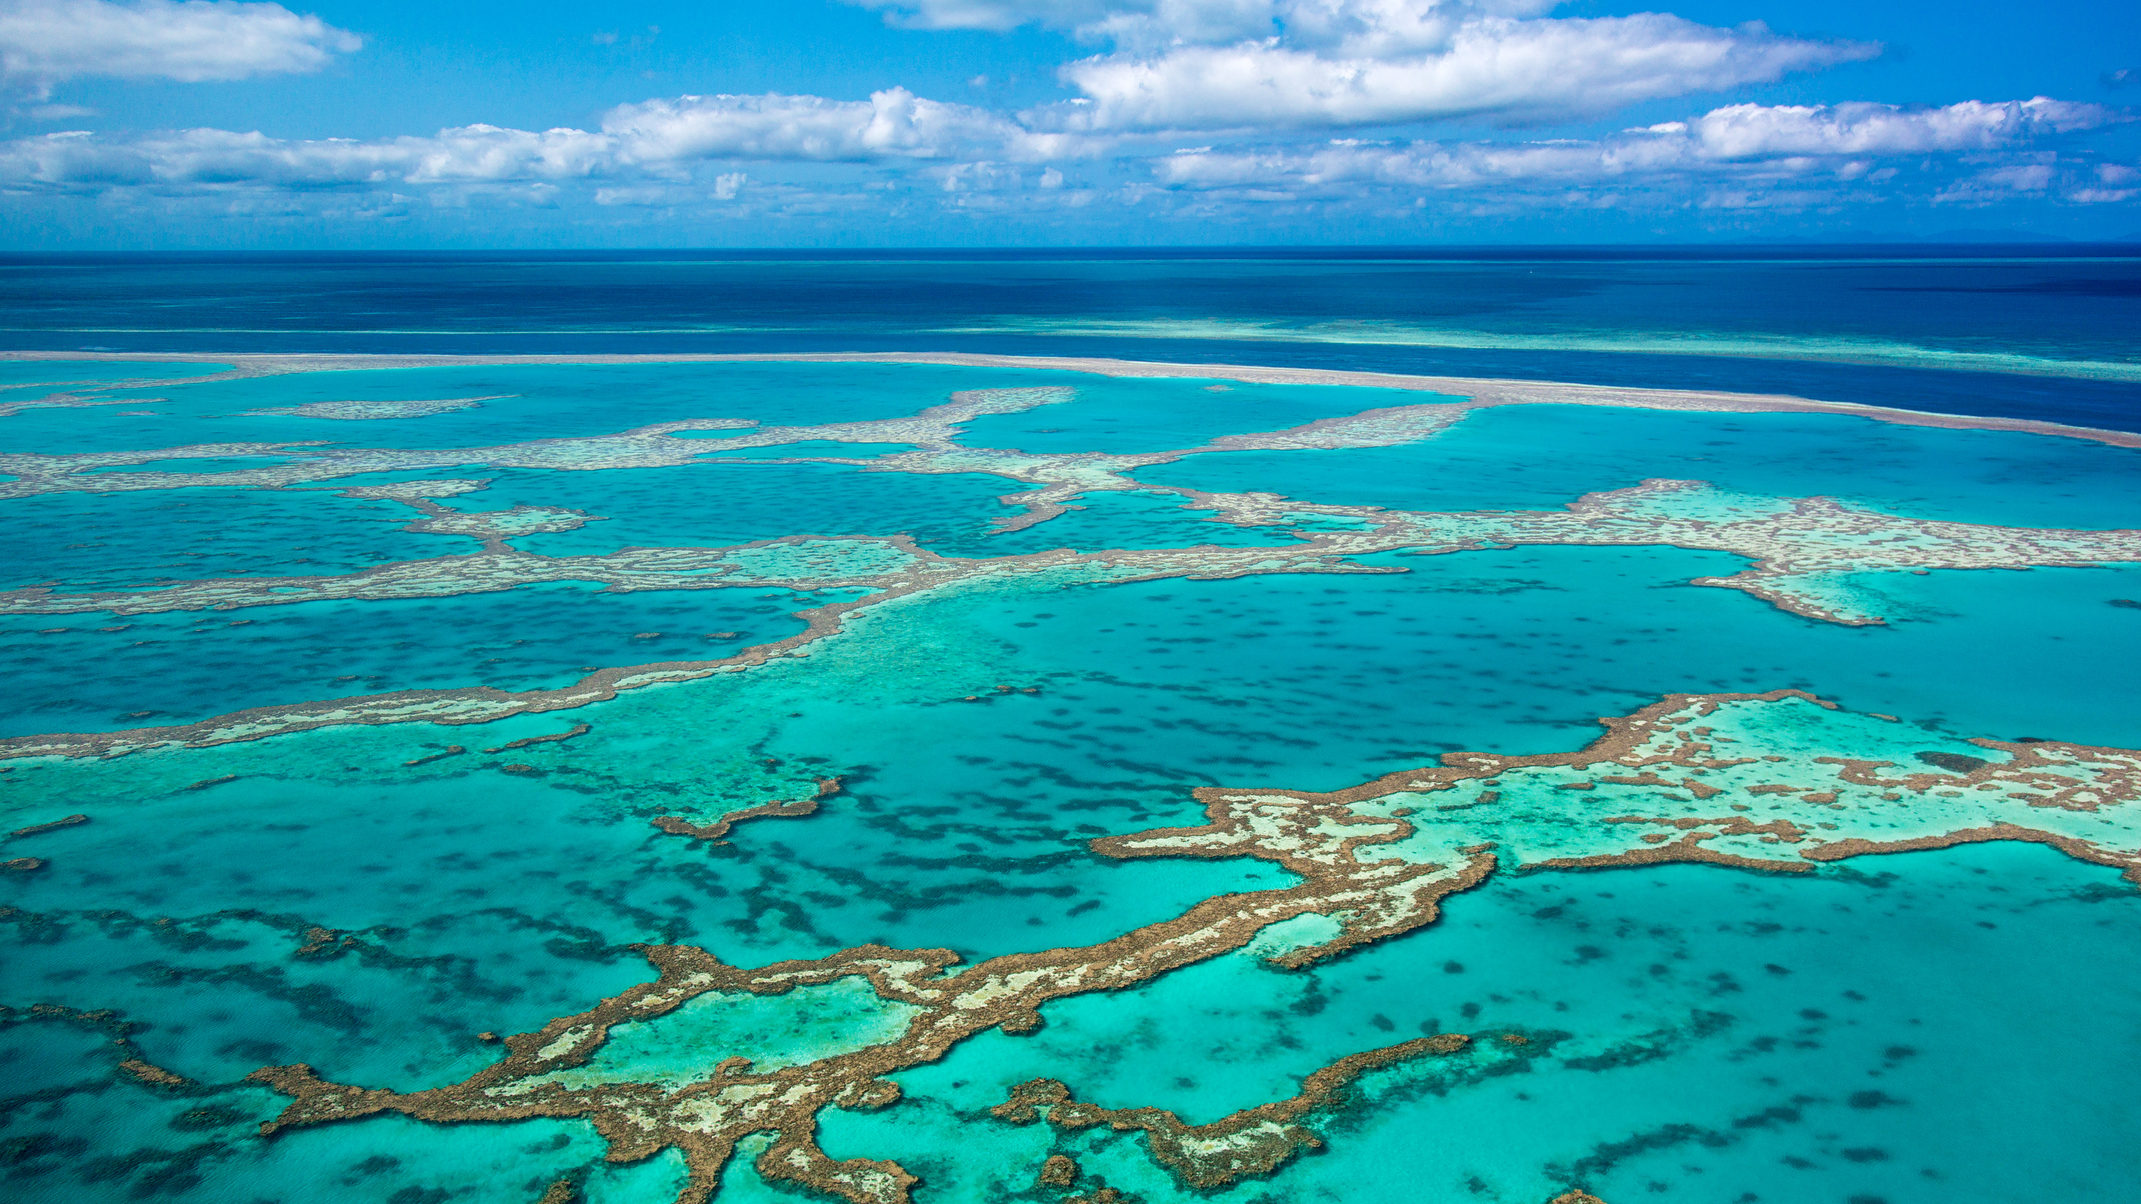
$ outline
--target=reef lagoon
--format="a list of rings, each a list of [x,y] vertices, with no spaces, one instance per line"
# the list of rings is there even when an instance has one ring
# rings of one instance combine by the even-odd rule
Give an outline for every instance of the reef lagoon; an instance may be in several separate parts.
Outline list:
[[[993,1202],[1990,1204],[2125,1201],[2134,1189],[2141,1039],[2141,261],[2118,257],[1748,257],[571,260],[8,261],[0,279],[0,592],[0,1185],[16,1201]],[[747,318],[692,309],[712,281]]]

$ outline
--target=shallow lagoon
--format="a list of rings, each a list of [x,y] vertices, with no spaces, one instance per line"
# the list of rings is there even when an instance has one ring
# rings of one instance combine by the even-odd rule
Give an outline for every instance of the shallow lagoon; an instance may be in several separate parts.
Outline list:
[[[1337,789],[1457,751],[1566,752],[1663,693],[1800,688],[1940,734],[2141,745],[2141,707],[2117,667],[2141,660],[2137,568],[1884,575],[1884,627],[1825,624],[1690,579],[1734,572],[1738,557],[1665,548],[1528,547],[1433,556],[1375,555],[1334,571],[1133,581],[1075,571],[976,578],[863,610],[801,657],[492,723],[351,725],[239,743],[0,766],[0,824],[12,829],[83,811],[91,822],[8,841],[47,865],[1,877],[8,1004],[117,1009],[140,1056],[202,1085],[173,1093],[117,1071],[105,1028],[57,1017],[0,1025],[9,1185],[35,1200],[299,1198],[330,1181],[344,1199],[526,1200],[575,1175],[589,1200],[670,1200],[683,1174],[675,1154],[613,1168],[582,1121],[440,1126],[387,1117],[255,1137],[282,1099],[241,1077],[260,1065],[304,1060],[337,1081],[408,1090],[454,1083],[500,1056],[478,1033],[524,1033],[653,977],[635,942],[690,942],[740,966],[812,958],[869,941],[987,956],[1102,942],[1224,894],[1285,887],[1289,873],[1249,859],[1109,860],[1085,840],[1197,820],[1197,785]],[[1543,1201],[1572,1183],[1623,1199],[2014,1200],[2054,1181],[2063,1200],[2118,1199],[2141,990],[2126,969],[2141,900],[2111,872],[2037,848],[1990,846],[1844,862],[1798,878],[1693,866],[1499,877],[1449,901],[1441,923],[1302,972],[1227,954],[1136,987],[1050,1003],[1035,1035],[983,1034],[898,1079],[909,1098],[884,1112],[825,1112],[821,1140],[834,1157],[896,1158],[923,1178],[916,1200],[1061,1199],[1032,1178],[1051,1149],[1145,1200],[1188,1197],[1131,1137],[1004,1125],[986,1112],[1015,1082],[1045,1074],[1101,1105],[1173,1107],[1193,1124],[1282,1097],[1335,1058],[1431,1031],[1524,1032],[1534,1043],[1501,1074],[1410,1064],[1375,1073],[1321,1125],[1329,1147],[1221,1194],[1240,1199]],[[352,601],[133,616],[9,616],[13,734],[155,722],[388,689],[555,686],[595,667],[704,658],[793,633],[811,596],[751,589],[617,594],[555,584],[421,601]],[[1395,450],[1223,454],[1140,472],[1141,480],[1420,508],[1562,504],[1630,473],[1698,477],[1759,494],[1834,492],[1901,513],[2022,524],[2136,524],[2131,453],[2037,437],[1873,427],[1862,421],[1508,407]],[[907,533],[946,555],[1291,543],[1285,528],[1213,525],[1148,493],[1105,493],[1023,533],[987,535],[1014,483],[984,473],[908,476],[831,465],[692,465],[684,468],[504,472],[453,506],[562,505],[610,520],[514,542],[548,556],[822,533]],[[26,576],[71,587],[274,571],[291,536],[318,536],[311,573],[463,547],[331,494],[189,491],[6,500],[98,535]],[[863,995],[820,1005],[800,991],[618,1036],[598,1065],[673,1081],[736,1053],[778,1061],[875,1033]],[[764,365],[738,379],[796,416],[899,416],[958,389],[1079,381],[1065,375]],[[1147,400],[1182,416],[1169,439],[1296,426],[1348,390],[1261,401],[1186,379],[1095,393],[1095,422]],[[725,415],[676,390],[598,398],[598,375],[561,378],[558,408],[525,410],[526,438]],[[662,834],[650,823],[805,797],[828,775],[844,781],[810,816],[741,823],[721,844]],[[974,422],[969,443],[1072,449],[1083,401]],[[345,374],[238,382],[284,400],[410,392]],[[390,423],[273,419],[323,427],[451,431],[483,410]],[[795,1198],[732,1162],[721,1199]],[[1149,451],[1110,429],[1092,449]]]

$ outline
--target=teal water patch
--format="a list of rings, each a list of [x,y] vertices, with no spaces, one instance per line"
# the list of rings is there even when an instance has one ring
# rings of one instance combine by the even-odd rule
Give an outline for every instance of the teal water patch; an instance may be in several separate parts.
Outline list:
[[[230,366],[225,364],[148,361],[30,360],[0,359],[0,386],[14,386],[48,384],[61,387],[74,384],[197,376],[227,371]],[[17,396],[34,396],[26,388]]]
[[[85,406],[28,408],[0,419],[0,434],[8,451],[57,455],[113,453],[178,447],[231,440],[260,441],[271,436],[271,432],[247,433],[191,414],[166,402],[169,390],[150,390],[137,394],[122,392],[100,395],[111,402]],[[285,431],[281,437],[288,440],[346,441],[353,431],[322,428],[348,428],[364,424],[316,423],[310,429]],[[12,399],[10,394],[0,392],[0,404]]]
[[[395,503],[336,497],[328,493],[198,487],[176,490],[49,494],[0,500],[0,582],[9,587],[49,582],[64,590],[80,591],[224,577],[347,574],[394,561],[471,553],[481,549],[479,541],[461,536],[411,533],[400,529],[419,515]]]
[[[1788,414],[1709,414],[1523,404],[1480,409],[1425,442],[1394,447],[1307,451],[1217,453],[1139,470],[1133,475],[1150,483],[1215,491],[1272,491],[1303,501],[1425,511],[1558,508],[1589,492],[1625,488],[1653,478],[1708,481],[1733,491],[1773,497],[1828,496],[1907,516],[2017,526],[2141,527],[2141,452],[2074,439],[1898,426],[1861,418]]]
[[[98,730],[183,723],[252,707],[406,690],[486,686],[509,690],[557,688],[603,666],[720,659],[752,644],[784,638],[804,628],[793,612],[815,603],[812,596],[740,589],[611,593],[585,583],[561,582],[522,587],[502,594],[418,599],[312,602],[225,611],[155,613],[117,618],[108,614],[0,618],[0,653],[11,663],[14,705],[0,722],[0,734]]]
[[[1381,576],[1273,575],[1214,582],[1163,581],[1059,591],[1040,603],[976,614],[976,627],[1013,647],[1069,728],[1047,734],[1053,748],[1077,744],[1130,765],[1198,764],[1200,782],[1332,790],[1460,750],[1523,751],[1572,748],[1592,738],[1594,716],[1625,714],[1667,693],[1804,688],[1855,709],[1903,715],[1961,735],[2037,736],[2129,747],[2141,737],[2141,710],[2112,666],[2141,655],[2141,610],[2110,604],[2141,592],[2141,569],[1957,572],[1884,580],[1883,588],[1912,606],[1892,626],[1851,628],[1792,617],[1739,592],[1687,586],[1691,577],[1732,572],[1738,558],[1670,549],[1521,548],[1487,553],[1365,558],[1410,572]]]
[[[626,823],[559,779],[502,772],[522,751],[482,752],[500,733],[461,729],[469,753],[424,765],[352,785],[265,771],[149,797],[87,791],[68,802],[91,814],[90,822],[33,838],[46,868],[5,882],[10,1005],[62,1000],[121,1013],[147,1057],[169,1070],[202,1081],[231,1081],[262,1065],[307,1060],[328,1073],[414,1089],[466,1077],[500,1056],[479,1034],[525,1032],[655,976],[629,944],[694,936],[719,947],[725,922],[746,909],[710,890],[705,864],[678,857],[678,842],[642,822]],[[54,818],[48,811],[14,810],[11,821]],[[694,905],[653,911],[663,898],[686,898]],[[552,718],[545,735],[567,728]]]
[[[594,472],[511,470],[483,474],[492,480],[487,490],[447,503],[469,509],[495,509],[518,504],[559,506],[602,518],[576,530],[529,537],[516,541],[525,550],[548,556],[601,555],[627,547],[718,547],[792,535],[912,535],[923,544],[969,545],[986,534],[995,518],[1012,512],[995,498],[1023,488],[1019,483],[979,473],[924,475],[868,471],[845,465],[729,463],[715,459],[676,467],[621,469]]]
[[[765,1073],[829,1057],[843,1056],[899,1037],[921,1010],[913,1005],[881,1000],[865,980],[845,977],[826,984],[803,986],[777,997],[715,991],[701,994],[659,1018],[612,1027],[606,1040],[584,1064],[554,1071],[530,1081],[573,1087],[630,1081],[660,1083],[673,1089],[706,1079],[709,1069],[730,1057],[748,1057],[754,1073]]]
[[[1066,374],[1059,382],[1076,386],[1076,400],[1012,414],[987,415],[967,424],[963,444],[972,447],[1019,449],[1030,452],[1150,452],[1195,448],[1222,436],[1281,430],[1376,408],[1445,402],[1458,399],[1427,392],[1347,386],[1257,384],[1213,379],[1108,377]]]
[[[328,1129],[262,1140],[253,1129],[274,1115],[277,1099],[258,1086],[227,1087],[200,1094],[114,1084],[101,1090],[85,1089],[35,1110],[22,1110],[0,1121],[0,1132],[16,1154],[9,1168],[10,1200],[42,1203],[153,1198],[202,1204],[234,1199],[305,1200],[330,1195],[354,1199],[484,1202],[539,1197],[549,1183],[599,1164],[604,1143],[584,1125],[557,1121],[528,1121],[467,1134],[398,1118],[376,1120],[363,1132]],[[123,1136],[106,1154],[82,1150],[70,1135],[87,1131]]]

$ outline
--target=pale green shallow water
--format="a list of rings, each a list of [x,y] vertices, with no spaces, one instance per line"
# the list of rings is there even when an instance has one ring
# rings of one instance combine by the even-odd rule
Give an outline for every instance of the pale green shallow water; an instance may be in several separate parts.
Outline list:
[[[1854,710],[1897,715],[1896,748],[1951,749],[1974,735],[2141,747],[2141,568],[1892,574],[1873,584],[1890,624],[1845,628],[1688,581],[1744,567],[1724,552],[1555,546],[1362,561],[1401,572],[1101,582],[1070,572],[985,578],[867,610],[803,657],[494,724],[361,726],[103,759],[9,763],[0,778],[0,831],[86,812],[90,823],[6,842],[44,867],[0,876],[0,1005],[115,1009],[144,1057],[203,1086],[172,1093],[124,1077],[105,1031],[50,1017],[0,1027],[0,1176],[11,1199],[530,1201],[567,1175],[594,1201],[672,1200],[684,1175],[676,1154],[614,1167],[584,1121],[442,1126],[384,1117],[257,1138],[281,1097],[241,1079],[257,1066],[305,1061],[334,1081],[411,1090],[457,1082],[497,1058],[477,1032],[525,1033],[652,977],[635,942],[691,942],[739,966],[814,957],[869,941],[983,957],[1100,942],[1218,895],[1290,880],[1263,861],[1100,858],[1085,840],[1196,820],[1196,785],[1337,789],[1458,751],[1565,753],[1665,693],[1806,689]],[[1529,1051],[1492,1075],[1403,1066],[1373,1074],[1324,1127],[1327,1149],[1215,1194],[1237,1199],[1541,1203],[1576,1182],[1606,1198],[1831,1203],[2127,1199],[2141,1057],[2141,904],[2115,872],[2036,847],[1982,846],[1842,863],[1790,878],[1688,866],[1496,877],[1429,928],[1300,972],[1229,954],[1127,990],[1053,1002],[1035,1035],[980,1034],[938,1064],[899,1073],[905,1103],[822,1118],[827,1152],[902,1161],[924,1201],[1062,1200],[1032,1176],[1053,1149],[1142,1200],[1193,1199],[1124,1136],[1008,1126],[987,1113],[1013,1083],[1044,1075],[1105,1106],[1161,1105],[1196,1123],[1292,1094],[1303,1076],[1350,1053],[1441,1030],[1531,1033]],[[74,454],[311,437],[363,447],[468,448],[694,419],[825,422],[906,416],[964,389],[1073,385],[1079,401],[972,422],[964,442],[1052,452],[1164,450],[1393,403],[1375,390],[1231,388],[1018,371],[809,365],[641,366],[324,373],[155,389],[163,417],[126,419],[109,407],[0,417],[0,451]],[[608,593],[570,582],[435,599],[358,600],[135,615],[0,615],[0,649],[15,683],[0,735],[100,730],[393,690],[562,687],[590,668],[713,658],[802,629],[796,610],[862,593],[764,587]],[[1657,475],[1772,496],[1832,493],[1890,513],[2022,526],[2141,526],[2141,454],[2068,441],[1805,416],[1715,416],[1527,407],[1481,413],[1434,439],[1388,449],[1225,453],[1139,471],[1139,481],[1424,509],[1551,507]],[[1155,493],[1112,493],[1022,533],[989,534],[1019,483],[980,471],[916,476],[814,464],[501,471],[474,454],[443,475],[494,479],[449,507],[564,506],[608,520],[511,543],[554,556],[807,535],[912,535],[922,549],[962,559],[1076,549],[1288,545],[1286,528],[1219,526]],[[151,587],[186,578],[338,573],[473,550],[470,538],[404,532],[409,510],[310,490],[228,487],[201,463],[185,489],[3,499],[10,586]],[[771,1066],[856,1048],[896,1031],[902,1015],[848,985],[766,1000],[716,996],[665,1023],[627,1025],[581,1074],[677,1083],[737,1053]],[[663,836],[645,821],[799,797],[836,772],[847,782],[813,817],[742,824],[722,846]],[[345,422],[242,413],[325,400],[477,397],[516,396],[424,418]],[[790,1199],[740,1160],[725,1171],[721,1200]],[[295,957],[313,925],[361,938],[332,958]],[[485,752],[587,723],[570,741]]]

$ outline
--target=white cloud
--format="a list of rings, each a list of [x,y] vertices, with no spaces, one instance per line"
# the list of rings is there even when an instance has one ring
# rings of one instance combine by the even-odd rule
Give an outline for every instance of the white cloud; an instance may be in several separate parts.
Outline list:
[[[2032,161],[2016,162],[1987,167],[1964,179],[1957,181],[1937,194],[1935,200],[1943,203],[1988,204],[2011,199],[2019,195],[2042,195],[2056,183],[2059,164],[2050,156],[2035,156]]]
[[[1780,37],[1759,29],[1721,30],[1660,13],[1614,18],[1527,20],[1463,10],[1438,20],[1316,28],[1317,38],[1282,37],[1220,46],[1183,45],[1150,55],[1112,54],[1071,63],[1062,73],[1090,102],[1070,109],[1066,125],[1086,129],[1166,129],[1372,125],[1483,115],[1511,123],[1601,113],[1641,100],[1730,88],[1870,54],[1870,47]]]
[[[742,161],[889,162],[998,158],[1026,163],[1087,150],[1091,141],[1061,134],[1035,134],[989,111],[922,99],[902,89],[889,89],[860,102],[775,94],[688,96],[621,106],[606,115],[599,129],[522,130],[486,125],[450,128],[428,137],[299,140],[213,129],[193,129],[117,141],[77,130],[0,143],[0,186],[91,189],[121,185],[202,186],[253,184],[303,188],[390,184],[474,184],[594,179],[677,178],[704,164]],[[734,172],[715,181],[716,196],[732,195],[744,177]]]
[[[1112,51],[1065,65],[1060,74],[1083,98],[1030,115],[1033,123],[1082,130],[1170,130],[1373,125],[1483,116],[1511,123],[1602,113],[1641,100],[1728,89],[1875,54],[1875,45],[1781,37],[1758,25],[1721,29],[1658,13],[1592,18],[1547,18],[1561,0],[850,0],[887,13],[897,23],[926,28],[1006,29],[1026,23],[1055,27],[1112,47]]]
[[[1989,150],[2037,136],[2097,127],[2110,123],[2116,116],[2102,106],[2060,101],[2041,96],[2025,101],[1998,103],[1968,101],[1937,108],[1913,108],[1865,103],[1848,103],[1829,106],[1764,106],[1745,104],[1715,109],[1687,126],[1657,126],[1658,132],[1687,132],[1707,157],[1722,159],[1799,154],[1891,154],[1933,151]]]
[[[873,189],[918,186],[951,206],[1088,206],[1110,195],[1103,184],[1071,183],[1057,165],[1111,145],[1036,133],[987,110],[933,102],[894,88],[858,102],[782,95],[680,97],[619,107],[593,129],[521,130],[488,125],[457,127],[426,137],[297,140],[203,128],[118,140],[78,130],[0,143],[0,190],[247,198],[256,206],[279,194],[291,204],[342,204],[329,196],[418,195],[445,206],[488,195],[523,204],[558,204],[577,196],[598,204],[648,210],[736,201],[746,185],[744,163],[877,166]],[[1904,196],[1965,205],[2026,196],[2109,204],[2141,193],[2132,167],[2061,156],[2056,137],[2128,120],[2119,110],[2042,98],[1913,108],[1861,103],[1820,106],[1724,106],[1689,119],[1587,140],[1435,142],[1341,139],[1260,149],[1198,147],[1149,160],[1150,180],[1113,193],[1127,205],[1157,193],[1182,204],[1410,205],[1431,194],[1472,205],[1582,208],[1603,206],[1810,207],[1818,198]],[[791,206],[844,187],[819,168],[803,167],[812,183],[751,183],[752,193]]]
[[[314,71],[336,54],[357,51],[362,39],[310,15],[299,15],[276,3],[240,3],[233,0],[129,0],[0,0],[0,87],[42,100],[57,83],[76,77],[160,78],[188,82],[235,80],[257,75]]]
[[[690,96],[618,107],[606,115],[601,128],[625,160],[642,163],[715,157],[825,160],[919,159],[999,155],[1023,159],[1044,158],[1069,151],[1082,140],[1060,134],[1037,134],[987,109],[923,99],[900,87],[876,92],[866,101],[836,101],[817,97],[774,94],[743,96]]]
[[[1520,190],[1565,201],[1569,188],[1596,194],[1706,180],[1730,180],[1776,200],[1785,181],[1882,182],[1895,172],[1874,166],[1881,157],[2006,154],[2014,161],[1980,165],[1969,181],[1941,191],[1941,199],[2048,190],[2061,177],[2049,154],[2028,149],[2047,135],[2096,128],[2127,119],[2106,107],[2039,98],[2000,104],[1970,101],[1933,109],[1860,103],[1831,106],[1727,106],[1693,119],[1628,131],[1606,139],[1503,143],[1367,143],[1346,139],[1311,149],[1239,152],[1186,151],[1156,161],[1158,179],[1172,188],[1284,194],[1291,197],[1356,191],[1361,187],[1511,194]]]
[[[597,188],[592,195],[593,203],[602,206],[626,206],[657,209],[697,206],[708,200],[726,202],[735,200],[749,179],[745,173],[731,172],[718,175],[709,184],[675,183],[630,184]]]

